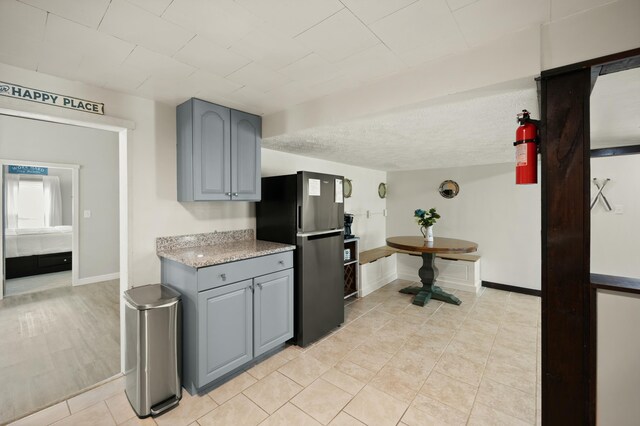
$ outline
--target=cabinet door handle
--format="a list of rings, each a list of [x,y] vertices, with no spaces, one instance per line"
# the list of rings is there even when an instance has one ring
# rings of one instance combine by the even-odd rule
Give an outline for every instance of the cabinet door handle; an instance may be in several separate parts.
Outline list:
[[[263,286],[262,283],[257,283],[257,284],[260,290],[261,289],[262,289]]]
[[[233,196],[237,197],[239,195],[236,191],[235,193],[234,191]]]
[[[221,276],[220,277],[222,281],[226,281],[226,275],[227,274],[223,273],[219,275]]]
[[[226,192],[225,194],[226,196],[230,196],[233,194],[230,192]]]

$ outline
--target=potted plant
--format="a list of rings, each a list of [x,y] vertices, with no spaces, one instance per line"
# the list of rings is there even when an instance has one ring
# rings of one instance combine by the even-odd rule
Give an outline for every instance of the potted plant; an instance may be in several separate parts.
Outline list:
[[[441,216],[437,213],[435,208],[432,208],[427,211],[420,209],[415,210],[414,215],[418,224],[420,225],[420,230],[424,237],[425,241],[432,242],[433,240],[433,226],[436,222]]]

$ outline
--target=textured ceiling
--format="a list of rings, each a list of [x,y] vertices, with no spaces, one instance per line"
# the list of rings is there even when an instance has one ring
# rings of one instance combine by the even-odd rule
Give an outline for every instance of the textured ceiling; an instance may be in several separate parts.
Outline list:
[[[524,108],[528,109],[534,118],[539,118],[537,92],[533,81],[514,82],[514,87],[491,91],[486,89],[444,98],[420,107],[331,126],[320,127],[265,139],[263,144],[267,148],[382,170],[411,170],[513,162],[515,152],[512,145],[517,125],[514,115]],[[591,97],[591,147],[598,148],[640,144],[640,68],[598,77]]]
[[[465,166],[473,164],[489,164],[513,161],[515,153],[512,144],[517,126],[515,114],[525,108],[532,112],[533,117],[539,117],[536,85],[532,80],[527,88],[486,96],[471,97],[470,99],[453,101],[445,98],[437,103],[394,113],[367,118],[347,123],[310,129],[290,135],[283,135],[265,139],[262,144],[266,148],[284,151],[381,170],[406,170]]]
[[[312,99],[355,87],[441,57],[466,51],[524,28],[560,19],[607,3],[611,0],[415,0],[64,0],[0,0],[0,62],[15,66],[140,96],[175,105],[193,96],[260,114],[272,113]]]

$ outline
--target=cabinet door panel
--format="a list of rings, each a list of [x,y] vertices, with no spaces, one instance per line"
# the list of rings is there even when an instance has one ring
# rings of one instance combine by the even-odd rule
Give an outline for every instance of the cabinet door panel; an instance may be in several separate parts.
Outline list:
[[[249,280],[202,292],[198,294],[199,336],[198,343],[199,347],[198,388],[203,386],[249,361],[253,358],[252,335],[252,281]]]
[[[254,352],[256,357],[283,343],[293,337],[293,268],[259,277],[254,279]]]
[[[221,106],[198,100],[194,100],[193,123],[193,165],[194,199],[199,200],[229,200],[231,189],[231,172],[230,168],[231,154],[231,144],[230,109]]]
[[[231,110],[231,124],[232,128],[231,133],[231,176],[233,200],[259,201],[261,193],[261,170],[260,166],[261,128],[261,117],[235,110]]]

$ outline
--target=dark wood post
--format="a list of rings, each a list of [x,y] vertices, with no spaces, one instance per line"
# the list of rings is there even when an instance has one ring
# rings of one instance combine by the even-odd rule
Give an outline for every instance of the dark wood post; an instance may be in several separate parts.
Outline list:
[[[592,293],[589,286],[590,252],[590,211],[589,207],[590,183],[590,150],[589,101],[591,86],[591,73],[589,67],[568,72],[549,74],[542,73],[542,180],[542,415],[543,425],[581,425],[594,424],[595,382],[591,355],[595,354],[594,337],[591,333]]]

